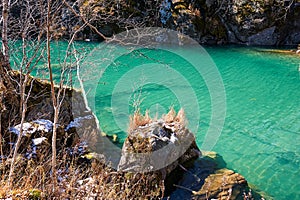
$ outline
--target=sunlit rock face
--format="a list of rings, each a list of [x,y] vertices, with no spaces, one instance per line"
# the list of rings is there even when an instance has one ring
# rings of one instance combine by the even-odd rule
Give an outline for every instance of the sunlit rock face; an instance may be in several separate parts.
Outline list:
[[[111,37],[111,36],[132,28],[155,27],[162,27],[179,31],[191,37],[200,43],[209,44],[222,44],[231,43],[238,44],[259,45],[300,44],[300,2],[297,0],[292,1],[274,0],[167,0],[128,0],[110,1],[84,0],[76,3],[69,1],[70,5],[92,24],[93,26],[106,37]],[[71,32],[76,30],[75,39],[88,41],[95,40],[103,40],[102,35],[101,37],[88,27],[79,30],[82,24],[69,9],[63,8],[61,14],[61,21],[57,26],[53,36],[57,39],[64,38],[68,38]],[[11,16],[12,22],[19,19],[22,9],[24,9],[19,2],[11,6]],[[268,31],[273,27],[276,29],[272,32]],[[14,32],[20,32],[16,26]]]
[[[204,180],[204,184],[203,185],[200,189],[199,191],[194,192],[194,198],[192,199],[198,199],[198,200],[207,198],[211,199],[215,198],[216,199],[236,199],[241,198],[247,186],[247,182],[243,176],[231,170],[224,168],[225,169],[220,169],[211,174]]]
[[[299,3],[292,2],[288,3],[283,1],[247,0],[231,0],[227,1],[207,0],[200,1],[182,0],[173,1],[172,9],[174,22],[176,25],[176,29],[188,35],[201,43],[210,44],[220,44],[229,43],[253,45],[267,45],[290,44],[298,44],[300,41],[300,35],[298,34],[300,29],[300,7]]]
[[[194,160],[199,157],[201,153],[196,144],[194,135],[185,126],[183,109],[176,114],[172,108],[167,115],[158,120],[151,120],[147,113],[145,117],[137,112],[131,119],[128,136],[123,145],[122,154],[118,168],[119,171],[139,172],[140,173],[151,172],[158,175],[154,177],[161,177],[161,180],[165,181],[166,194],[170,193],[170,188],[173,187],[173,183],[180,178],[181,174],[171,175],[178,167],[183,166],[188,162]],[[170,176],[174,176],[170,182]]]
[[[147,172],[152,171],[160,171],[163,173],[163,177],[167,176],[169,173],[179,165],[198,157],[202,154],[201,153],[196,144],[194,135],[185,126],[184,121],[183,110],[180,111],[177,116],[174,110],[172,108],[171,111],[162,119],[152,121],[147,114],[143,116],[138,113],[132,118],[130,127],[131,127],[127,138],[123,146],[121,159],[118,168],[123,171]]]
[[[244,0],[242,1],[228,1],[225,6],[226,9],[221,9],[220,11],[219,18],[224,21],[227,27],[227,31],[231,31],[233,33],[234,37],[229,38],[228,42],[237,43],[243,43],[251,45],[273,45],[291,43],[295,43],[300,42],[295,40],[295,38],[285,39],[285,38],[292,34],[293,30],[298,29],[293,25],[289,22],[294,21],[297,17],[299,22],[299,15],[296,11],[298,8],[293,4],[288,4],[283,1],[274,1],[256,0],[248,1]],[[286,32],[285,30],[288,26],[291,32]]]

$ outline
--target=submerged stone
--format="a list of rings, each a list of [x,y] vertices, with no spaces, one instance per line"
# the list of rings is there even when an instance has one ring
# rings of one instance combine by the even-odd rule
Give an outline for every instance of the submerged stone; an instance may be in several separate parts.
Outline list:
[[[224,168],[216,171],[208,176],[204,181],[204,183],[200,190],[198,191],[193,192],[194,198],[192,199],[237,199],[238,197],[242,198],[243,192],[248,187],[247,182],[244,177],[239,174],[234,172],[234,171]]]

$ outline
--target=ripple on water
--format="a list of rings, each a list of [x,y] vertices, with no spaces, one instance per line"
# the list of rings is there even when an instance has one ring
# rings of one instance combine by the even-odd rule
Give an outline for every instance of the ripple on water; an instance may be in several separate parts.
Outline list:
[[[226,122],[221,136],[215,148],[224,158],[230,168],[232,168],[243,174],[249,182],[254,184],[271,195],[276,199],[295,199],[299,198],[300,192],[300,188],[298,183],[300,183],[300,113],[299,109],[300,105],[300,95],[299,91],[300,85],[299,73],[296,68],[299,64],[299,58],[291,56],[285,56],[257,51],[253,51],[253,49],[235,48],[229,52],[224,49],[209,49],[209,50],[221,73],[226,88],[227,102],[227,113]]]

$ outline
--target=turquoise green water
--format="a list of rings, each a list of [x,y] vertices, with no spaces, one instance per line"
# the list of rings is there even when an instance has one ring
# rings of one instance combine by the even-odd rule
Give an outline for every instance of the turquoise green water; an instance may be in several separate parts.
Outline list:
[[[224,85],[226,96],[226,118],[221,134],[212,150],[216,151],[222,155],[228,167],[235,170],[245,176],[248,181],[276,199],[300,199],[300,91],[300,73],[298,69],[300,59],[294,55],[286,55],[268,52],[261,48],[228,46],[226,47],[209,47],[205,48],[216,65]],[[204,79],[196,75],[197,73],[186,60],[177,57],[169,52],[150,50],[145,50],[141,52],[128,54],[117,58],[103,74],[99,72],[94,73],[94,67],[90,65],[91,76],[83,77],[87,79],[97,76],[102,78],[96,83],[95,106],[95,110],[101,124],[101,128],[109,134],[117,134],[122,142],[126,136],[124,130],[128,124],[127,114],[134,111],[134,99],[138,99],[142,110],[149,109],[152,116],[159,115],[166,112],[172,104],[177,111],[182,105],[187,112],[189,124],[195,124],[200,125],[196,134],[197,145],[201,146],[209,126],[212,115],[212,102],[209,90]],[[144,71],[146,77],[140,76],[133,79],[125,74],[135,73],[133,70],[158,60],[163,61],[160,66],[162,70],[146,71],[143,67],[139,73]],[[53,49],[56,56],[54,60],[61,56],[59,49],[64,48],[59,45]],[[199,57],[199,53],[190,49],[189,52],[192,56]],[[164,78],[153,81],[147,81],[147,78],[153,80],[158,75]],[[92,47],[87,43],[79,45],[85,47]],[[198,107],[192,103],[196,97]],[[201,114],[199,120],[197,115],[192,112]],[[178,92],[185,97],[178,97]],[[193,93],[187,89],[192,88]],[[122,122],[120,128],[118,121]],[[116,92],[116,87],[121,89]],[[98,66],[102,63],[98,61]],[[112,93],[116,93],[113,97]]]
[[[222,155],[230,168],[232,168],[244,175],[249,182],[254,184],[277,199],[300,199],[300,113],[299,109],[300,103],[300,94],[299,90],[300,84],[300,73],[297,68],[300,62],[299,57],[263,52],[255,48],[232,48],[228,49],[224,48],[206,48],[213,58],[221,73],[226,90],[227,100],[227,109],[226,122],[220,138],[214,149]]]
[[[297,68],[300,62],[300,57],[266,52],[258,48],[232,47],[207,47],[206,49],[215,63],[221,75],[225,87],[227,108],[225,123],[221,135],[213,149],[222,155],[229,167],[244,175],[248,181],[277,199],[300,199],[300,91],[300,73]],[[209,92],[203,79],[193,75],[195,71],[187,65],[185,61],[177,58],[167,52],[162,53],[155,51],[146,51],[147,59],[133,56],[124,56],[118,59],[118,67],[111,71],[106,71],[103,75],[102,80],[105,84],[97,88],[98,99],[96,100],[97,114],[102,124],[103,129],[111,133],[119,133],[121,139],[126,138],[118,128],[111,123],[117,118],[123,118],[127,115],[122,113],[118,116],[112,114],[114,109],[127,106],[129,110],[133,109],[128,103],[120,100],[121,104],[110,107],[112,95],[110,95],[120,78],[134,67],[150,62],[149,57],[154,59],[163,60],[187,78],[196,94],[199,104],[200,116],[199,129],[196,134],[198,146],[201,146],[211,119],[211,101]],[[143,99],[140,107],[150,109],[150,114],[166,111],[171,104],[178,110],[180,104],[170,89],[163,84],[150,84],[144,84],[143,89],[128,94],[124,93],[123,96],[132,98],[140,93]],[[182,83],[176,79],[170,80],[162,71],[160,76],[165,76],[170,82],[180,88]],[[196,109],[193,105],[186,103],[184,107],[191,110]],[[188,120],[193,123],[193,116],[188,116]],[[119,63],[127,63],[131,66],[123,66]],[[186,95],[185,99],[193,98]],[[187,88],[182,87],[182,92]],[[139,83],[139,79],[134,80]]]

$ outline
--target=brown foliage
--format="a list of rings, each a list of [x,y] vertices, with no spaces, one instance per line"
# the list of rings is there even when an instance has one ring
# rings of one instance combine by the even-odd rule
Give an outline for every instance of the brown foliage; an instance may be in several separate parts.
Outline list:
[[[150,116],[148,109],[145,113],[145,115],[142,115],[139,109],[130,117],[128,132],[130,132],[133,130],[134,130],[140,126],[143,126],[152,122],[153,121]],[[167,123],[178,122],[182,125],[186,125],[186,121],[184,109],[182,107],[177,114],[173,107],[171,107],[168,113],[161,118]]]
[[[146,110],[145,115],[143,115],[141,114],[139,109],[132,115],[134,116],[130,116],[130,119],[128,131],[129,133],[132,130],[136,129],[137,127],[146,125],[147,124],[152,122],[152,120],[150,116],[149,117],[149,112],[147,111]]]
[[[186,123],[185,115],[184,110],[182,107],[176,115],[176,112],[173,107],[171,107],[168,113],[164,116],[163,117],[164,121],[168,123],[171,123],[175,121],[180,123],[181,125],[185,125]]]

